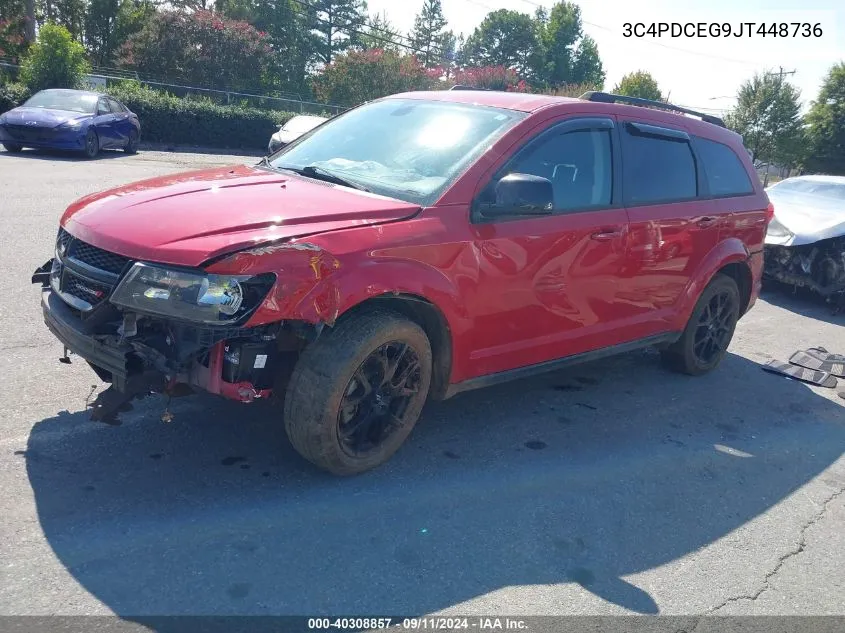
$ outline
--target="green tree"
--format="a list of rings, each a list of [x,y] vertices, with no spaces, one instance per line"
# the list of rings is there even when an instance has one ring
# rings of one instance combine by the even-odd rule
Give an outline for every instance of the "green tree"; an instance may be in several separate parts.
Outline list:
[[[612,92],[616,94],[633,97],[658,101],[663,101],[664,99],[662,94],[655,79],[646,71],[639,70],[625,75],[624,75],[618,84],[614,87]]]
[[[429,75],[426,70],[414,55],[404,55],[391,50],[373,49],[361,51],[353,51],[337,55],[332,63],[326,66],[321,74],[315,77],[313,89],[318,99],[329,102],[351,107],[369,100],[400,92],[430,88],[434,80]]]
[[[26,35],[26,26],[25,3],[21,0],[0,0],[0,56],[6,57],[17,58],[25,51],[27,42]]]
[[[249,23],[230,20],[207,11],[158,11],[150,18],[139,32],[131,36],[121,49],[120,62],[122,66],[152,77],[184,81],[199,87],[229,88],[233,90],[256,89],[273,60],[273,53],[266,34],[260,33]]]
[[[480,24],[467,39],[461,52],[460,64],[464,66],[502,66],[514,70],[519,76],[532,78],[537,64],[538,45],[535,24],[531,16],[513,10],[501,9],[489,13]]]
[[[100,66],[107,66],[114,62],[119,48],[129,36],[141,29],[146,20],[150,18],[155,11],[154,5],[147,2],[136,3],[132,0],[89,0],[85,18],[85,43],[93,63]]]
[[[49,23],[42,26],[35,42],[26,53],[20,72],[20,81],[32,92],[49,88],[75,88],[81,85],[84,76],[88,73],[90,68],[86,59],[84,47],[73,39],[70,33],[65,27]]]
[[[566,84],[588,82],[594,84],[603,85],[605,75],[595,41],[583,33],[580,7],[575,4],[563,1],[555,4],[548,15],[544,9],[538,9],[535,15],[536,30],[539,47],[539,57],[535,74],[537,79],[546,86],[552,89]]]
[[[384,49],[398,52],[403,46],[403,37],[401,32],[387,18],[385,13],[372,15],[368,18],[364,35],[360,35],[358,39],[360,47],[365,50],[368,49]]]
[[[798,163],[800,159],[798,150],[801,146],[800,139],[802,131],[801,127],[799,98],[801,93],[792,85],[771,73],[757,74],[751,79],[742,84],[737,94],[737,105],[726,118],[726,124],[741,135],[754,160],[766,163],[775,163],[785,166]]]
[[[845,62],[840,62],[832,67],[824,80],[817,99],[813,103],[806,117],[809,150],[806,161],[806,166],[809,170],[830,174],[845,175]]]
[[[73,39],[82,42],[83,38],[84,27],[86,8],[86,0],[41,0],[41,13],[45,22],[54,23],[65,27],[70,33]]]
[[[345,51],[358,44],[367,20],[365,0],[314,0],[310,3],[313,22],[312,31],[316,37],[315,48],[315,62],[326,64],[331,63],[334,55]]]
[[[418,51],[418,55],[426,68],[432,68],[441,64],[443,56],[439,47],[442,43],[447,21],[443,15],[441,0],[423,0],[422,10],[416,15],[413,29],[409,35],[410,44]]]
[[[269,88],[285,92],[302,93],[306,88],[306,70],[313,54],[314,39],[309,31],[309,19],[301,10],[301,6],[293,0],[257,0],[254,7],[251,22],[256,29],[267,34],[268,42],[272,50],[272,60],[268,67],[265,81]]]

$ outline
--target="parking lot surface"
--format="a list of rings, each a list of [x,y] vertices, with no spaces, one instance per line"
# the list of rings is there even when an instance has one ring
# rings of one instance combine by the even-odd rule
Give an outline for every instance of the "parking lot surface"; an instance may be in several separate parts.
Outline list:
[[[662,370],[655,352],[639,352],[429,404],[408,443],[385,467],[356,478],[338,479],[315,470],[298,457],[286,441],[279,413],[267,404],[240,405],[201,395],[172,402],[173,422],[159,421],[166,404],[160,397],[139,401],[116,428],[89,421],[83,407],[97,379],[82,361],[60,365],[61,347],[42,323],[38,289],[29,284],[32,271],[51,257],[59,216],[72,200],[96,190],[196,167],[256,161],[252,158],[147,152],[134,156],[107,153],[94,161],[30,152],[14,156],[0,150],[0,277],[0,614],[294,614],[298,615],[459,614],[845,614],[845,403],[834,390],[817,388],[761,372],[758,364],[814,344],[845,354],[845,317],[807,296],[769,289],[739,327],[729,354],[718,371],[697,379]]]

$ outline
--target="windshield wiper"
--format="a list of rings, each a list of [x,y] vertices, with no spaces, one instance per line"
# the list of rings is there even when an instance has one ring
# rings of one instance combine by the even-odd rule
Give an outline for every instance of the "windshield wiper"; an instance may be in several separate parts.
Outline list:
[[[334,172],[315,165],[310,165],[300,168],[288,166],[281,166],[278,168],[286,170],[309,177],[323,180],[344,186],[371,193],[369,189],[358,183],[351,181],[340,175]]]

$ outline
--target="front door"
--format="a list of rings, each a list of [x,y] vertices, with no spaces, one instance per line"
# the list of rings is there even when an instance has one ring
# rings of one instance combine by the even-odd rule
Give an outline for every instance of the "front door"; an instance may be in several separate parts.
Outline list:
[[[621,201],[614,163],[618,154],[614,119],[590,117],[564,120],[545,129],[523,145],[495,175],[473,206],[471,231],[477,267],[477,296],[469,298],[475,314],[470,370],[474,376],[530,365],[619,343],[622,335],[620,328],[629,316],[627,306],[619,302],[620,279],[625,265],[628,221]],[[551,180],[554,191],[554,210],[550,216],[485,219],[480,209],[492,199],[495,183],[509,173],[533,174]]]
[[[98,136],[101,148],[107,148],[116,145],[116,133],[114,127],[114,116],[106,98],[100,98],[98,101],[96,114],[93,123]]]

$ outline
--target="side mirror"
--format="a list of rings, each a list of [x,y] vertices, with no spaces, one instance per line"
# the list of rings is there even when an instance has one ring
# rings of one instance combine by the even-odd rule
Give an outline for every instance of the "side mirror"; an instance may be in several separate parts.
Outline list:
[[[483,214],[487,216],[528,215],[548,215],[552,213],[554,206],[554,193],[551,181],[543,177],[521,173],[512,173],[505,176],[495,184],[495,203],[484,209]]]

